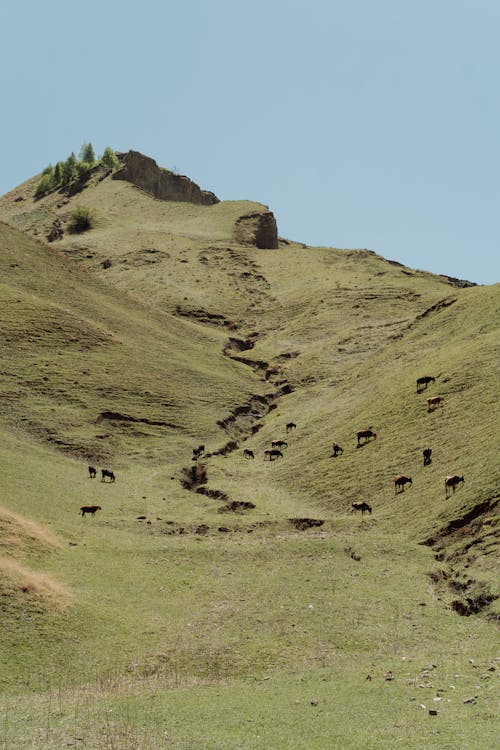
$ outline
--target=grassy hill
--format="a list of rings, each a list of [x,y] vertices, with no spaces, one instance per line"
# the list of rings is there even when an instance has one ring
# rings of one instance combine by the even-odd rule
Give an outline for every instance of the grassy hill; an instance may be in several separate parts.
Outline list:
[[[498,464],[496,453],[498,382],[497,351],[500,286],[461,288],[444,278],[404,267],[370,252],[306,247],[283,239],[277,251],[238,244],[234,228],[240,216],[268,209],[240,200],[203,206],[157,200],[132,185],[107,177],[94,180],[77,196],[55,193],[35,202],[35,178],[0,199],[1,328],[0,506],[1,720],[3,747],[190,748],[494,748],[496,740],[495,687],[499,666],[494,640],[498,611]],[[77,204],[94,210],[96,228],[49,244],[41,242],[58,216],[64,227]],[[282,460],[264,461],[264,452],[276,438],[288,441]],[[114,469],[115,483],[88,478],[87,464]],[[466,481],[445,499],[444,476],[457,473]],[[412,476],[412,485],[396,495],[393,480],[398,473]],[[351,503],[362,499],[373,507],[372,515],[352,515]],[[357,448],[356,431],[370,427],[378,437]],[[416,377],[429,374],[437,380],[417,394]],[[101,505],[95,517],[79,516],[80,505]],[[427,397],[443,395],[443,405],[428,412]],[[422,448],[432,446],[432,463],[423,466]],[[201,460],[192,461],[192,449],[205,444]],[[344,447],[341,456],[332,457],[333,441]]]

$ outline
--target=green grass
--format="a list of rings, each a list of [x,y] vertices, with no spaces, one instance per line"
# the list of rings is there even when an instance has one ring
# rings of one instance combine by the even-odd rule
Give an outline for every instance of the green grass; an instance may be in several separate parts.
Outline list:
[[[496,452],[498,381],[496,358],[500,286],[458,290],[436,276],[395,266],[373,253],[287,245],[274,252],[240,247],[233,240],[235,220],[259,205],[235,201],[202,207],[156,201],[127,184],[106,179],[76,197],[97,214],[96,227],[77,240],[69,236],[47,247],[7,225],[0,225],[1,373],[0,478],[0,601],[2,620],[0,647],[0,749],[82,746],[92,748],[292,748],[493,748],[497,734],[493,688],[499,668],[493,635],[500,600],[491,601],[479,614],[461,618],[452,608],[453,601],[499,593],[496,577],[499,469]],[[0,200],[0,216],[40,237],[56,215],[70,215],[72,202],[57,207],[57,195],[32,203],[33,181]],[[207,457],[208,486],[256,508],[239,513],[219,513],[223,501],[181,488],[182,468],[192,465],[190,449],[201,443],[216,451],[237,433],[240,447],[227,455]],[[242,340],[257,332],[255,347],[239,354],[275,371],[269,380],[222,353],[229,336]],[[274,394],[272,411],[258,405],[226,432],[216,423],[262,394]],[[491,503],[477,518],[429,546],[421,544],[479,505]],[[289,441],[283,461],[263,462],[263,451],[278,437]],[[87,463],[114,468],[115,484],[88,479]],[[466,483],[445,500],[444,476],[463,473]],[[414,477],[412,486],[396,497],[392,478],[402,472]],[[372,425],[378,438],[358,450],[356,431]],[[372,516],[351,516],[351,503],[362,498],[373,506]],[[414,390],[417,376],[434,374],[438,381],[420,395]],[[297,532],[290,518],[321,519],[324,525]],[[427,396],[445,396],[443,408],[427,413]],[[103,506],[94,518],[77,514],[86,503]],[[421,452],[428,443],[433,449],[432,465],[423,467]],[[330,457],[334,440],[345,448],[341,457]],[[243,446],[255,450],[255,461],[242,459]],[[456,301],[419,317],[441,300]],[[292,393],[276,396],[283,383],[293,387]],[[297,422],[297,430],[285,434],[287,421]]]

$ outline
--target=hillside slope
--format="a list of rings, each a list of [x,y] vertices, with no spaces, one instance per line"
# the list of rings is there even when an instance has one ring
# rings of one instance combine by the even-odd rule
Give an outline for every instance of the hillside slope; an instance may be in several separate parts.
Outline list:
[[[110,743],[125,748],[135,729],[149,727],[148,747],[164,747],[164,727],[152,716],[167,715],[172,747],[278,747],[323,749],[325,737],[336,736],[343,747],[415,747],[438,747],[437,741],[479,749],[494,747],[493,628],[498,618],[498,464],[496,455],[500,286],[461,288],[447,279],[401,266],[370,252],[307,247],[282,239],[277,249],[258,248],[238,229],[240,217],[266,214],[267,207],[241,200],[203,206],[157,200],[131,184],[101,175],[77,195],[56,194],[34,201],[35,178],[0,200],[0,255],[1,351],[0,474],[2,487],[0,589],[4,618],[0,653],[2,686],[19,697],[22,684],[39,697],[20,700],[13,727],[4,716],[6,747],[55,747],[83,735],[90,747],[99,747],[104,726]],[[435,664],[440,712],[440,738],[434,738],[414,712],[415,685],[430,699],[429,661]],[[59,216],[63,224],[78,203],[95,210],[96,228],[46,244],[39,242]],[[87,463],[115,470],[115,483],[88,478]],[[463,701],[480,692],[475,720],[461,724]],[[68,722],[90,693],[98,696],[68,736]],[[451,473],[465,476],[457,491],[445,498],[444,477]],[[276,461],[263,460],[275,439],[288,443]],[[241,731],[240,716],[260,716],[252,735]],[[59,713],[42,714],[53,690],[59,690]],[[405,492],[395,493],[394,477],[401,473],[413,477]],[[371,515],[351,515],[351,503],[362,500],[372,507]],[[377,436],[358,447],[357,432],[369,427]],[[95,517],[79,517],[80,505],[101,505]],[[436,380],[417,393],[416,378],[430,374]],[[427,397],[443,395],[442,405],[428,411]],[[353,709],[361,700],[367,711],[352,724]],[[469,661],[472,655],[481,674],[481,692]],[[117,712],[113,731],[102,706]],[[432,447],[432,462],[423,466],[422,449]],[[305,714],[299,704],[318,706],[321,712]],[[449,685],[464,675],[455,699]],[[344,448],[340,456],[331,455],[334,441]],[[144,708],[153,698],[164,712]],[[196,716],[207,700],[203,727]],[[42,744],[37,730],[50,725]],[[394,705],[402,726],[394,730]],[[192,448],[205,445],[195,462]]]

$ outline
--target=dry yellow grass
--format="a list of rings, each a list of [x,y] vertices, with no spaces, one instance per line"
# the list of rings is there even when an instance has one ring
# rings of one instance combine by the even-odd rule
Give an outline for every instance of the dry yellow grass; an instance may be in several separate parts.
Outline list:
[[[61,549],[61,543],[54,533],[44,526],[32,519],[23,516],[3,506],[0,506],[0,548],[11,551],[16,548],[21,551],[38,549],[43,551],[54,549]]]
[[[4,596],[9,594],[18,600],[19,606],[23,606],[21,599],[34,598],[40,604],[48,608],[54,606],[61,609],[65,609],[71,604],[72,596],[68,588],[50,575],[32,570],[18,561],[10,557],[0,556],[0,588]]]

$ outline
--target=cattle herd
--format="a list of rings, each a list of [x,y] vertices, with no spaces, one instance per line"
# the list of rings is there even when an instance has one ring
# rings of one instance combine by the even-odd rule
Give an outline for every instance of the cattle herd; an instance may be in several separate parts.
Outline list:
[[[288,442],[282,439],[272,441],[271,448],[264,450],[263,454],[264,460],[270,462],[284,458],[284,452],[288,447]],[[464,483],[464,476],[450,475],[445,478],[445,495],[447,499],[454,492],[460,483]],[[376,440],[377,435],[371,427],[357,431],[357,443],[355,447],[359,448],[372,440]],[[405,475],[399,475],[393,479],[396,494],[403,493],[406,487],[413,484],[412,477]],[[351,509],[351,514],[360,511],[363,516],[365,512],[372,513],[372,507],[364,501],[352,502]],[[427,398],[427,411],[431,412],[439,406],[443,406],[444,399],[441,395]],[[417,379],[417,393],[421,393],[430,383],[434,383],[436,378],[432,376],[422,376]],[[80,507],[80,513],[83,517],[87,514],[94,516],[98,510],[102,510],[101,506],[94,505]],[[113,471],[105,468],[101,470],[101,482],[115,482],[115,475]],[[428,466],[432,461],[432,451],[431,447],[425,447],[422,452],[424,466]],[[198,461],[206,451],[203,444],[193,449],[192,461]],[[331,456],[335,458],[344,453],[343,448],[338,443],[333,443]],[[243,458],[250,460],[255,460],[255,453],[246,447],[243,451]],[[286,432],[289,433],[297,427],[296,423],[289,421],[286,425]],[[93,479],[97,474],[97,469],[92,466],[88,466],[89,477]]]
[[[263,457],[265,461],[273,461],[284,458],[283,450],[288,447],[288,443],[281,439],[272,441],[270,448],[264,450]],[[378,437],[371,427],[357,431],[357,440],[356,447],[359,448]],[[459,484],[464,482],[464,476],[452,475],[445,478],[445,493],[447,498],[454,492]],[[395,494],[403,493],[407,487],[413,484],[412,477],[403,474],[394,477]],[[430,384],[435,382],[436,378],[432,376],[423,376],[416,379],[417,393],[422,393]],[[363,516],[365,512],[372,513],[372,507],[364,501],[352,502],[351,513],[360,511]],[[444,396],[434,396],[427,399],[427,411],[431,412],[439,406],[443,406]],[[425,447],[422,452],[423,465],[428,467],[432,462],[432,447]],[[331,457],[335,458],[344,453],[344,449],[336,442],[332,446],[332,452]],[[255,453],[249,449],[243,449],[243,455],[244,459],[255,459]],[[287,434],[298,426],[292,421],[286,424]],[[197,449],[193,449],[193,459],[197,453]]]

